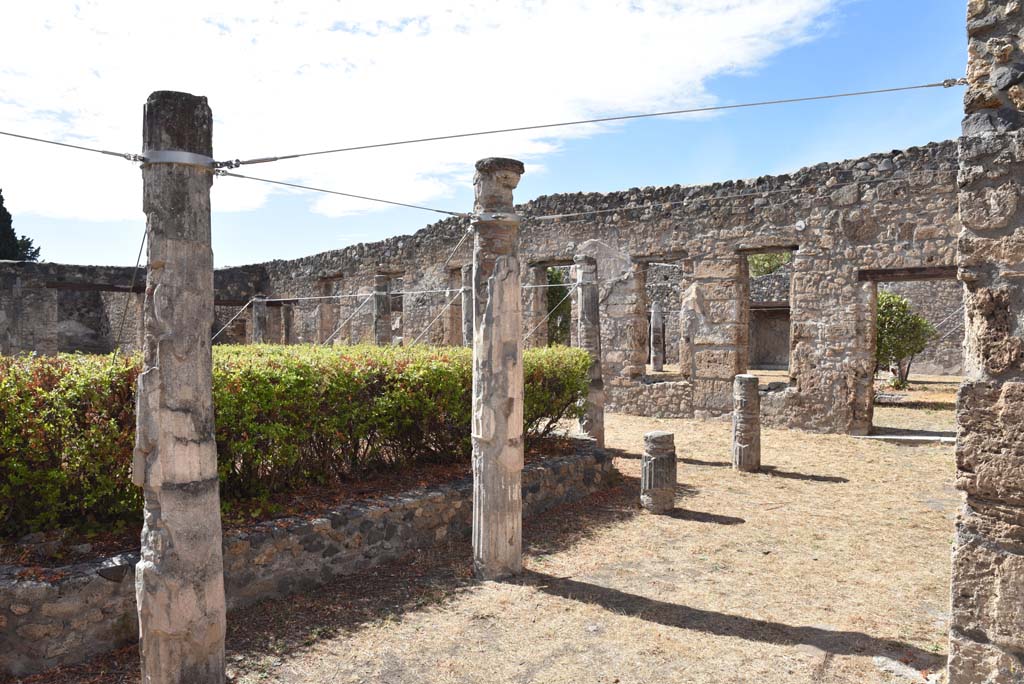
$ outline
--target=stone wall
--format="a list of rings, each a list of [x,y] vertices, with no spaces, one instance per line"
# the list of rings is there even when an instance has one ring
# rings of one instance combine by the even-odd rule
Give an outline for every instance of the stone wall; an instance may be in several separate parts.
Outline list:
[[[957,396],[957,488],[964,492],[964,504],[958,516],[953,547],[949,663],[949,684],[1009,684],[1024,681],[1024,430],[1024,256],[1024,104],[1024,9],[1020,0],[970,0],[967,13],[968,57],[963,134],[959,148],[959,209],[962,226],[957,253],[958,279],[963,283],[966,326],[964,353],[965,377]]]
[[[606,410],[657,418],[684,418],[693,416],[692,391],[692,383],[676,380],[660,380],[607,386]]]
[[[340,506],[313,519],[286,518],[253,526],[249,530],[224,536],[225,587],[229,609],[237,609],[266,598],[281,597],[397,558],[411,550],[469,537],[472,505],[472,480],[468,478],[448,485]],[[88,563],[48,570],[51,582],[19,578],[20,567],[0,566],[0,672],[16,676],[76,662],[137,640],[138,630],[134,592],[136,552]],[[523,515],[529,516],[563,503],[575,501],[610,484],[615,478],[611,457],[588,440],[577,440],[577,454],[526,465],[522,474]]]
[[[31,352],[50,354],[62,352],[109,353],[116,348],[120,332],[122,350],[133,351],[140,349],[142,306],[146,277],[144,270],[128,267],[84,266],[44,263],[0,261],[0,354]],[[222,326],[252,296],[266,287],[261,266],[218,270],[215,276],[219,320]],[[128,309],[122,332],[121,321],[126,305]],[[244,321],[237,329],[245,330]]]
[[[928,320],[937,329],[937,335],[919,355],[915,356],[911,369],[912,374],[939,375],[960,375],[963,371],[963,356],[964,322],[962,285],[955,280],[937,280],[896,283],[885,283],[878,285],[882,289],[907,298],[913,310]]]
[[[928,320],[937,329],[937,335],[920,354],[914,358],[912,373],[930,375],[959,375],[963,372],[962,349],[964,332],[963,319],[962,287],[956,280],[929,280],[925,281],[891,282],[880,283],[879,288],[907,298],[913,310]],[[789,350],[789,293],[791,274],[788,265],[768,275],[751,278],[750,368],[787,368]]]
[[[768,408],[779,424],[816,430],[861,433],[870,428],[874,286],[857,280],[859,270],[953,265],[957,224],[955,200],[956,147],[948,142],[801,169],[791,174],[707,185],[634,188],[623,192],[550,195],[519,205],[521,262],[529,266],[567,266],[575,255],[592,250],[601,268],[603,367],[606,386],[642,384],[647,353],[647,321],[650,302],[658,298],[667,314],[667,361],[679,363],[683,379],[691,383],[694,415],[717,415],[731,411],[731,378],[747,368],[749,352],[747,253],[793,248],[791,387]],[[421,335],[424,343],[439,344],[461,339],[456,310],[442,314],[448,291],[460,284],[460,268],[471,261],[471,241],[461,242],[469,220],[452,216],[413,234],[287,261],[275,261],[229,271],[248,276],[247,286],[228,297],[220,283],[227,272],[218,270],[219,325],[229,317],[228,299],[240,306],[255,292],[296,300],[285,307],[290,317],[290,343],[322,343],[353,312],[353,295],[369,292],[375,272],[385,272],[401,280],[403,294],[400,323],[405,344]],[[53,348],[45,335],[22,334],[0,316],[0,339],[9,339],[2,351]],[[358,314],[339,331],[342,341],[369,339],[370,318]],[[11,268],[0,267],[0,314],[12,299]],[[57,327],[51,305],[34,308],[41,320],[37,328]],[[245,338],[247,322],[244,314],[234,337]],[[564,218],[538,220],[532,217],[564,214]]]

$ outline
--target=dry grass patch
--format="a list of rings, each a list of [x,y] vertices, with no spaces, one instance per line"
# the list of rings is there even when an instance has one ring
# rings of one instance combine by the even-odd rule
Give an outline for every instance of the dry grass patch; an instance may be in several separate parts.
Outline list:
[[[477,583],[469,578],[469,548],[463,544],[420,555],[286,601],[269,602],[231,616],[228,651],[234,682],[385,682],[395,684],[430,682],[644,683],[649,682],[852,682],[924,681],[944,666],[952,520],[959,499],[952,488],[952,448],[935,446],[908,448],[844,437],[771,430],[763,431],[763,473],[744,475],[729,469],[729,423],[608,416],[608,446],[616,451],[622,486],[527,522],[527,573],[511,582]],[[677,508],[672,516],[653,516],[637,510],[639,459],[643,432],[655,429],[674,430],[680,460]],[[133,682],[130,655],[89,664],[89,671],[44,681]],[[97,676],[98,668],[128,664],[128,673]]]

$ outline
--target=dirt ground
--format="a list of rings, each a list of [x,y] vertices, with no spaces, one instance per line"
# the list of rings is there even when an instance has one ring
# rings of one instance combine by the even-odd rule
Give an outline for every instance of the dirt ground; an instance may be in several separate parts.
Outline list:
[[[763,431],[763,474],[739,474],[728,468],[730,429],[728,421],[661,420],[610,414],[607,439],[623,477],[620,487],[527,521],[524,532],[527,548],[524,576],[505,582],[478,583],[469,578],[468,543],[425,553],[284,601],[268,602],[229,616],[228,669],[235,682],[526,683],[796,682],[849,683],[937,681],[945,660],[952,519],[959,500],[951,485],[954,469],[951,446],[906,447],[845,437],[770,430]],[[677,507],[670,516],[653,516],[637,509],[642,433],[656,429],[673,430],[680,459]],[[80,667],[24,681],[118,683],[138,680],[136,652],[133,647]]]

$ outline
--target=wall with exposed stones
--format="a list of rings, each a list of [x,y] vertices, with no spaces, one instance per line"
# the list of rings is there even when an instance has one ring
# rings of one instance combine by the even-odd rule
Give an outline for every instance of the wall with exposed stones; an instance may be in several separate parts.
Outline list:
[[[936,328],[937,334],[928,344],[924,351],[915,356],[911,369],[913,374],[937,375],[960,375],[963,371],[963,356],[964,324],[962,284],[955,280],[936,280],[879,284],[880,289],[905,297],[913,310],[925,318]]]
[[[959,211],[962,224],[957,253],[958,279],[963,283],[966,324],[964,351],[965,378],[959,390],[957,412],[956,485],[966,496],[957,519],[953,548],[948,681],[952,684],[1009,684],[1024,681],[1024,430],[1024,255],[1024,111],[1024,9],[1020,0],[969,0],[967,16],[968,44],[967,88],[959,156]]]
[[[0,261],[0,354],[31,352],[50,354],[61,352],[108,353],[117,347],[120,332],[122,349],[132,352],[141,348],[142,310],[146,276],[145,270],[126,267],[84,266],[44,263]],[[226,323],[242,304],[266,286],[262,281],[262,268],[258,266],[218,270],[215,277],[220,322]]]
[[[603,370],[607,388],[645,383],[649,305],[658,298],[667,314],[667,362],[678,365],[683,380],[692,384],[690,416],[718,415],[731,410],[731,378],[748,367],[750,321],[746,255],[761,250],[796,249],[792,263],[790,385],[764,407],[769,423],[834,432],[865,433],[871,425],[874,285],[858,281],[858,270],[953,265],[957,224],[955,196],[956,148],[952,141],[802,169],[791,174],[700,186],[651,187],[604,194],[582,193],[546,196],[521,204],[520,256],[527,266],[567,266],[578,252],[597,256],[601,273]],[[270,314],[273,341],[296,343],[370,340],[369,307],[359,310],[378,271],[393,276],[393,291],[404,292],[395,322],[405,342],[462,343],[459,311],[460,268],[471,261],[472,240],[461,242],[469,222],[452,216],[413,234],[301,258],[218,272],[218,279],[241,273],[248,282],[229,297],[218,280],[217,327],[222,326],[253,293],[262,292],[278,300]],[[0,319],[0,338],[9,340],[0,351],[57,346],[29,329],[55,327],[60,316],[49,303],[33,308],[39,325],[11,324],[11,315]],[[12,299],[48,296],[49,292],[10,284],[10,267],[0,265],[0,312],[8,312]],[[224,334],[224,341],[245,341],[251,333],[247,310]],[[531,217],[572,213],[569,217],[539,220]],[[77,317],[84,328],[102,327]]]
[[[963,369],[962,354],[964,327],[962,286],[954,279],[879,283],[878,288],[907,298],[913,310],[929,321],[938,332],[924,350],[914,358],[912,373],[928,375],[960,375]],[[787,265],[770,274],[751,278],[750,368],[787,368],[789,352],[789,294],[791,271]]]
[[[288,518],[256,525],[248,530],[224,536],[225,587],[229,609],[237,609],[266,598],[281,597],[399,557],[413,549],[470,537],[473,480],[467,480],[381,499],[344,505],[311,519]],[[0,673],[20,675],[75,662],[135,641],[138,635],[133,575],[139,554],[132,553],[48,571],[53,581],[18,578],[22,568],[0,565]],[[557,505],[578,500],[611,484],[615,476],[610,455],[581,438],[574,455],[527,464],[522,472],[523,515],[530,516]]]

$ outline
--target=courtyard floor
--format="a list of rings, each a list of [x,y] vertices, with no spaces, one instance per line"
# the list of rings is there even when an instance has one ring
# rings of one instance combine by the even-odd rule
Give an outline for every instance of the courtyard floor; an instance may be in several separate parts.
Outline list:
[[[525,574],[511,581],[479,583],[470,579],[469,544],[458,544],[344,579],[315,592],[257,606],[229,615],[228,668],[234,682],[375,682],[393,684],[433,682],[528,683],[797,682],[848,683],[937,681],[945,661],[952,520],[960,498],[952,488],[953,456],[951,446],[908,447],[844,437],[764,430],[762,474],[738,474],[729,468],[730,427],[728,421],[661,420],[609,414],[607,439],[623,477],[620,487],[527,521]],[[673,430],[680,459],[677,508],[670,516],[653,516],[637,509],[642,433],[656,429]],[[81,666],[25,680],[32,682],[137,682],[137,652],[133,647]],[[948,408],[931,417],[931,424],[953,424]]]

